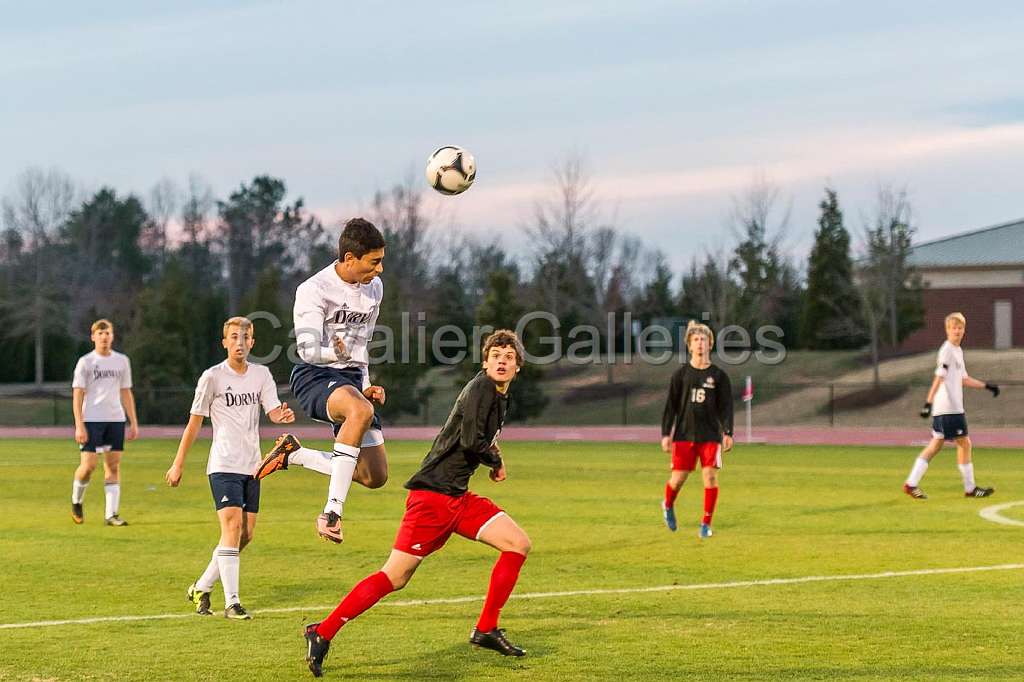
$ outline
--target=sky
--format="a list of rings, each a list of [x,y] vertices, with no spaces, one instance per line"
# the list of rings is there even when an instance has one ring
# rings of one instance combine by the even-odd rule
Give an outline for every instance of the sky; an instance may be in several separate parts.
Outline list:
[[[281,177],[310,210],[331,224],[364,211],[375,190],[421,174],[428,153],[443,144],[459,144],[475,155],[477,183],[463,195],[445,198],[430,191],[425,204],[439,231],[495,240],[526,258],[533,207],[553,192],[552,168],[574,154],[583,159],[592,184],[597,219],[664,251],[677,271],[708,250],[717,252],[735,243],[730,221],[733,204],[761,177],[779,188],[778,216],[790,209],[783,245],[798,263],[806,260],[825,183],[836,188],[856,245],[881,185],[907,188],[920,242],[1024,217],[1024,6],[1016,2],[986,2],[983,10],[963,2],[708,1],[397,3],[286,2],[0,2],[0,193],[9,193],[18,174],[29,166],[60,167],[89,190],[105,185],[142,196],[163,177],[185,186],[190,173],[200,174],[221,197],[261,173]]]

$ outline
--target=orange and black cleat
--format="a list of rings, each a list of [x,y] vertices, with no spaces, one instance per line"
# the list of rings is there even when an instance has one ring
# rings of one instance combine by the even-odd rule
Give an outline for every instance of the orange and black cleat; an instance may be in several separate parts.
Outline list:
[[[285,433],[277,439],[273,448],[265,457],[260,464],[254,474],[255,479],[260,480],[279,470],[286,470],[288,467],[288,461],[289,455],[297,451],[301,446],[296,437],[291,434]]]
[[[84,516],[83,505],[80,503],[72,503],[72,508],[71,515],[73,520],[75,524],[82,524],[84,520]]]

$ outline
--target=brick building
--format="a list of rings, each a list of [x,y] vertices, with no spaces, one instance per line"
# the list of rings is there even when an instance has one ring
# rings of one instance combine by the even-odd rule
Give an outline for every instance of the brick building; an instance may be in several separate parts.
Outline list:
[[[921,273],[925,287],[923,294],[925,313],[925,326],[912,334],[902,344],[903,351],[916,352],[934,350],[944,338],[944,318],[949,312],[962,311],[968,320],[964,347],[999,349],[1024,346],[1024,219],[916,245],[911,252],[910,262]]]

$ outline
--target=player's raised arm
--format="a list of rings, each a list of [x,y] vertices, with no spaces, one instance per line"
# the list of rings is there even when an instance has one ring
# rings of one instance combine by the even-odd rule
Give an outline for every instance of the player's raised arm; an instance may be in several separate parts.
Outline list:
[[[296,299],[293,311],[293,319],[297,353],[304,362],[314,365],[327,365],[340,361],[339,349],[343,347],[339,339],[333,341],[331,346],[322,346],[322,336],[326,319],[326,313],[322,297],[317,294],[314,283],[305,282],[296,289]]]

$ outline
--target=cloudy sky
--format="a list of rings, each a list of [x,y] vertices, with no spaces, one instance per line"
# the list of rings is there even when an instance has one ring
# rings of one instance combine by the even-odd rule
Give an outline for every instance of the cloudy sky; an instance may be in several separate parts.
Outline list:
[[[7,192],[18,172],[31,165],[61,167],[91,190],[104,184],[143,194],[163,176],[184,184],[190,172],[200,173],[221,196],[260,173],[277,175],[315,212],[331,221],[362,210],[374,190],[417,172],[433,147],[454,142],[478,157],[478,184],[459,198],[429,197],[443,225],[528,252],[524,231],[534,202],[550,190],[550,167],[571,152],[584,156],[603,217],[666,252],[678,268],[702,251],[731,244],[727,221],[733,198],[743,194],[759,174],[772,179],[792,209],[786,244],[796,258],[805,258],[825,182],[837,187],[851,228],[858,231],[882,183],[908,188],[921,241],[1024,217],[1024,8],[1018,2],[772,2],[688,1],[458,3],[225,2],[0,3],[0,191]]]

